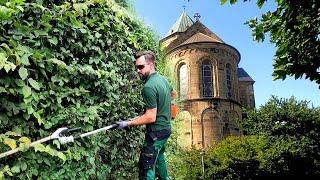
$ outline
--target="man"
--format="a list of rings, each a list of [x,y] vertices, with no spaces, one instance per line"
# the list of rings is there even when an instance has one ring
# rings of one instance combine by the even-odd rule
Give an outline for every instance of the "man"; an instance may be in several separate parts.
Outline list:
[[[157,172],[161,179],[169,179],[164,153],[167,140],[171,133],[171,99],[175,94],[167,79],[155,71],[155,54],[150,51],[144,51],[142,52],[138,52],[135,56],[136,60],[135,65],[140,76],[145,82],[142,92],[142,96],[145,104],[145,113],[128,121],[121,121],[117,122],[119,128],[124,128],[130,126],[146,125],[145,141],[141,150],[139,162],[139,179],[155,179],[155,173]]]

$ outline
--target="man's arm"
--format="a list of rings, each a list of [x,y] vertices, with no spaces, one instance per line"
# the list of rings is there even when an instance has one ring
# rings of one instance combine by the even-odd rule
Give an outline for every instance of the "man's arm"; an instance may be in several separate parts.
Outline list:
[[[176,98],[177,94],[177,92],[173,89],[171,92],[171,96],[172,100]]]
[[[147,124],[154,123],[156,120],[157,108],[153,108],[151,109],[147,109],[145,113],[142,115],[132,119],[133,120],[128,121],[128,125],[130,126],[134,126]]]

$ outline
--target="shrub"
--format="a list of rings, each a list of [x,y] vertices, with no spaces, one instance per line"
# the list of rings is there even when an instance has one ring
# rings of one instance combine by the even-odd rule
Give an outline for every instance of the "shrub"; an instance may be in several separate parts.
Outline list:
[[[116,121],[137,115],[142,107],[142,102],[139,94],[141,86],[134,71],[133,60],[133,52],[142,49],[148,49],[157,51],[157,43],[152,32],[141,23],[123,7],[111,0],[96,0],[44,1],[38,0],[25,1],[21,0],[7,1],[0,1],[0,133],[0,148],[2,152],[18,147],[27,147],[30,142],[48,136],[59,127],[82,127],[82,132],[90,131],[111,124]],[[80,140],[72,144],[62,145],[56,140],[38,146],[33,149],[22,152],[0,159],[0,177],[13,176],[17,179],[32,179],[36,177],[40,179],[125,179],[136,178],[137,149],[141,143],[142,135],[140,127],[126,131],[111,131]]]

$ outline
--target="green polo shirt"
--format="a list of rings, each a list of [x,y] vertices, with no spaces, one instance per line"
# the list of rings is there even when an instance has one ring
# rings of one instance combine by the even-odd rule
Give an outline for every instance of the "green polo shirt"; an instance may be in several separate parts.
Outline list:
[[[156,119],[155,123],[149,124],[147,124],[147,130],[157,131],[165,129],[171,129],[171,94],[172,88],[167,79],[161,75],[156,72],[149,75],[142,91],[142,96],[144,100],[146,109],[150,109],[157,108],[157,112]]]

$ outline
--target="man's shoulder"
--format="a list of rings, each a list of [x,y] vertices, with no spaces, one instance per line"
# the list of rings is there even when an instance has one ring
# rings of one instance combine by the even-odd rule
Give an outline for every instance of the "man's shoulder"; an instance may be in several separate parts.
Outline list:
[[[146,82],[145,86],[150,86],[152,87],[158,85],[162,83],[169,83],[169,82],[166,77],[158,73],[154,75]]]

